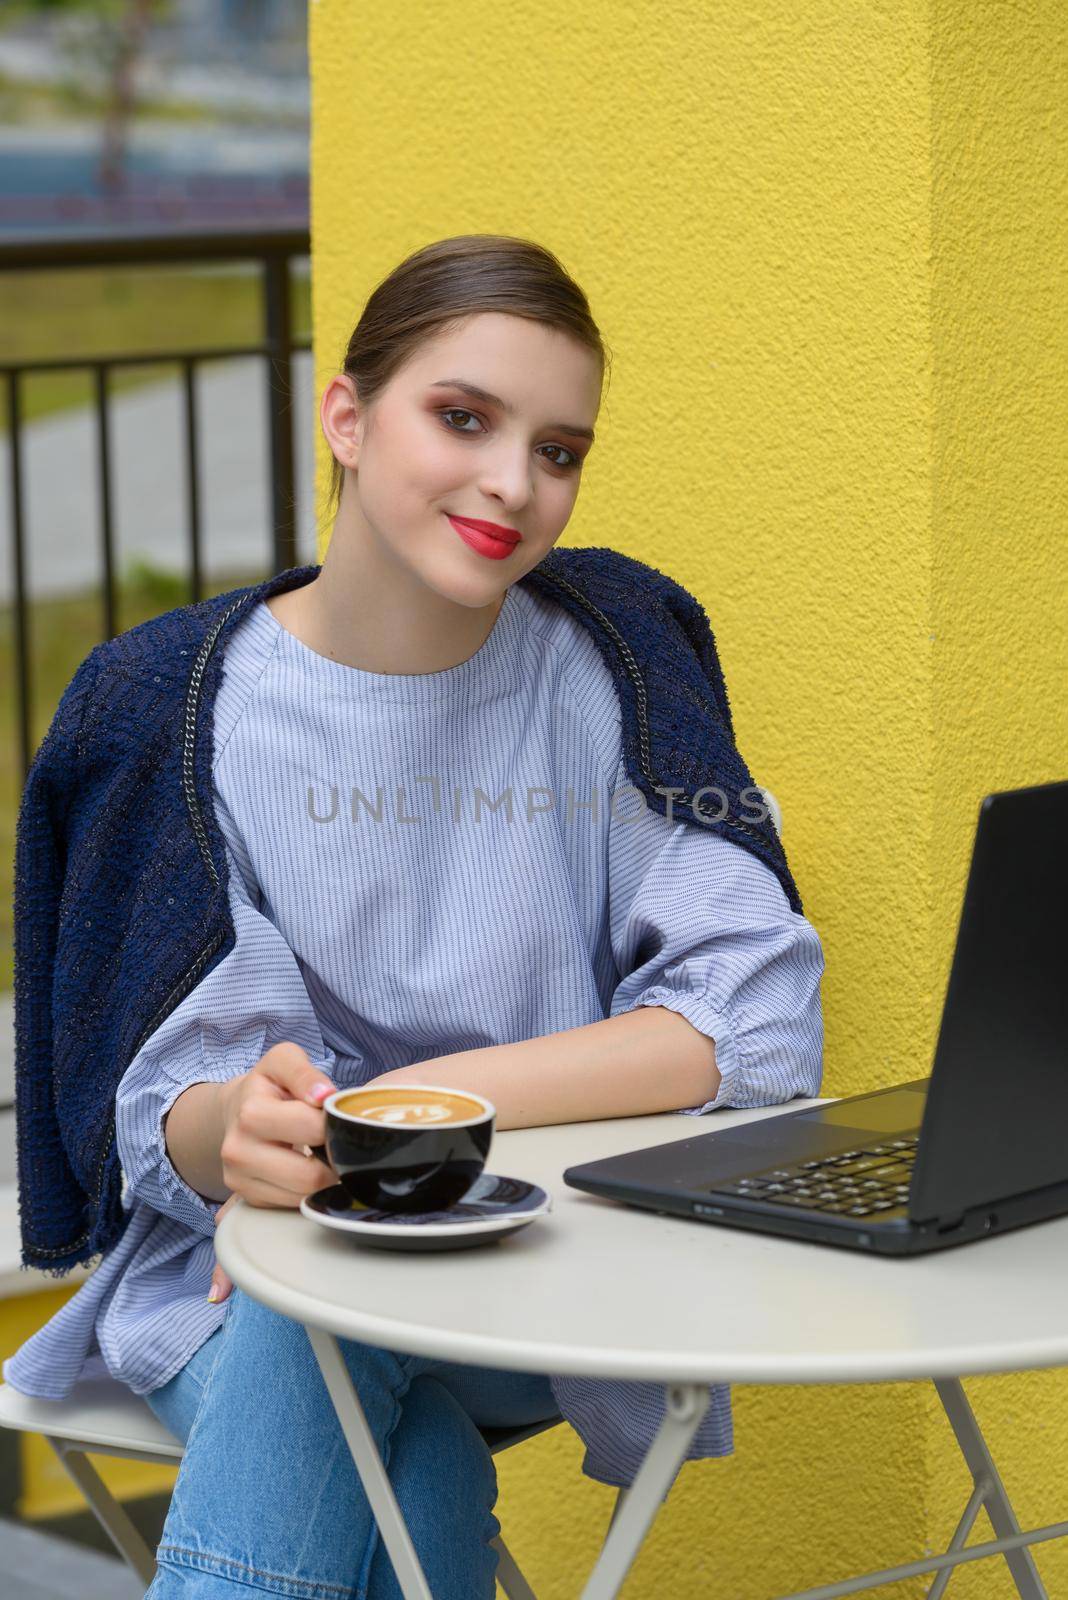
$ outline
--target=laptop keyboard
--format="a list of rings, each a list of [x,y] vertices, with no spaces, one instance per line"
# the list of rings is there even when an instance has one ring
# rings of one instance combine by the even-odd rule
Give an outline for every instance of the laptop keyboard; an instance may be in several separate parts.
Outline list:
[[[836,1154],[712,1186],[713,1191],[796,1208],[859,1217],[905,1208],[907,1201],[919,1134],[869,1144]]]

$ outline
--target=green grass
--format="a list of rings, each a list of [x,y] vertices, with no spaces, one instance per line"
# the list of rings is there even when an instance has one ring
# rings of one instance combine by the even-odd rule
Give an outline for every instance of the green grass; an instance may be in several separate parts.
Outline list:
[[[108,354],[148,354],[161,347],[178,352],[203,347],[258,344],[263,339],[262,295],[258,268],[219,270],[151,266],[107,269],[74,268],[50,271],[0,273],[0,324],[4,329],[4,361],[13,363]],[[93,402],[92,375],[85,372],[32,374],[23,378],[20,389],[23,422]],[[172,364],[113,370],[109,382],[112,394],[141,387],[178,371]],[[291,300],[295,340],[306,341],[310,324],[310,278],[295,271],[291,275]],[[0,400],[0,432],[6,435],[8,426],[6,392]]]
[[[34,751],[46,732],[60,698],[80,662],[103,637],[102,602],[99,592],[87,593],[36,602],[31,609],[31,672],[32,694],[31,747]],[[13,979],[13,877],[16,822],[22,787],[14,693],[15,671],[12,610],[0,609],[0,681],[12,688],[0,698],[0,848],[3,858],[3,881],[0,887],[0,990],[10,990]],[[118,628],[121,632],[190,600],[187,581],[140,562],[128,565],[117,588]],[[268,574],[245,572],[219,577],[207,589],[208,596],[262,580]]]

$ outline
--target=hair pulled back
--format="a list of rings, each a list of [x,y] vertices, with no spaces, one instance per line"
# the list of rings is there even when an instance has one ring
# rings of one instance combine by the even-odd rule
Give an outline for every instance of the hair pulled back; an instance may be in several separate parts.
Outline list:
[[[353,381],[358,402],[369,406],[425,340],[450,330],[465,318],[478,313],[495,312],[525,317],[566,333],[599,356],[603,378],[612,358],[593,319],[585,294],[552,252],[530,240],[504,235],[476,234],[451,237],[429,244],[403,260],[375,287],[349,340],[341,369]],[[337,506],[344,481],[344,467],[333,458],[330,501]]]

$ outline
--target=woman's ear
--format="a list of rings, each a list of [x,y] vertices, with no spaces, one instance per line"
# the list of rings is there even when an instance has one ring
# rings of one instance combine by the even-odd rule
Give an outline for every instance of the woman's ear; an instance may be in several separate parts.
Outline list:
[[[343,373],[330,380],[323,392],[320,407],[320,421],[324,436],[335,458],[343,468],[354,469],[357,464],[362,428],[361,408],[358,403],[353,380]]]

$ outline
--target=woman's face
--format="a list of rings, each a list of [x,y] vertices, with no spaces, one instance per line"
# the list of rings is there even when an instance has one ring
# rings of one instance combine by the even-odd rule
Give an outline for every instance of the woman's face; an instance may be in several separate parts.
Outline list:
[[[397,372],[370,409],[353,413],[351,380],[334,379],[348,387],[349,454],[341,515],[379,543],[382,554],[408,569],[437,592],[471,607],[487,604],[536,565],[560,538],[573,509],[600,402],[601,371],[598,357],[567,334],[513,315],[479,312],[452,332],[431,339]],[[514,531],[521,539],[478,548],[457,531],[449,517],[478,519]]]

